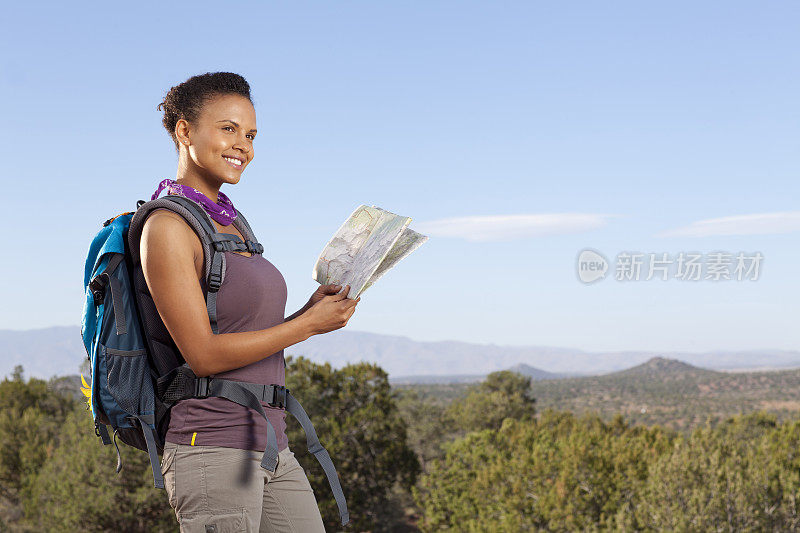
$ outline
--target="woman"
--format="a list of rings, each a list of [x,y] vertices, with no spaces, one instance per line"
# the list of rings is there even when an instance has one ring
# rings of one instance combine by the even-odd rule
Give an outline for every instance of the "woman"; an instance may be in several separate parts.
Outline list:
[[[349,288],[326,284],[318,288],[303,308],[285,319],[286,285],[278,269],[259,254],[226,252],[227,270],[217,297],[218,334],[212,334],[204,297],[203,252],[199,238],[181,216],[163,209],[154,211],[145,222],[141,243],[142,266],[147,284],[160,315],[178,349],[197,376],[214,376],[262,384],[285,384],[283,350],[312,336],[345,327],[359,301],[345,298]],[[259,466],[266,443],[266,421],[254,411],[222,398],[185,399],[173,407],[161,466],[170,503],[175,510],[181,531],[202,533],[232,531],[325,531],[309,480],[288,446],[284,410],[263,405],[278,437],[278,466],[273,474]],[[177,179],[163,181],[154,197],[166,186],[170,194],[181,194],[200,201],[220,231],[242,237],[232,223],[237,211],[219,188],[224,184],[236,184],[254,156],[256,117],[247,81],[237,74],[217,72],[193,77],[171,89],[158,109],[164,108],[163,123],[178,150]],[[242,468],[249,469],[251,475],[241,476]]]

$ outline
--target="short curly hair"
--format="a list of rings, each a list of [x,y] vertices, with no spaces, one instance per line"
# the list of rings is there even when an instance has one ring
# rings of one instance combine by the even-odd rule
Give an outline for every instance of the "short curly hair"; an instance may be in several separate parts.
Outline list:
[[[228,94],[237,94],[246,98],[252,103],[249,84],[241,75],[228,72],[208,72],[204,74],[194,76],[179,84],[170,88],[163,100],[156,109],[164,111],[162,123],[174,142],[176,151],[179,151],[179,144],[175,132],[177,121],[183,119],[192,122],[197,120],[206,102],[216,96]]]

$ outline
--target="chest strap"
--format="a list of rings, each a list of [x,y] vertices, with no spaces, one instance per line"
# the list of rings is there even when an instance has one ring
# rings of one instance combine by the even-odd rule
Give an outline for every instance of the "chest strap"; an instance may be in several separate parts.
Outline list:
[[[209,234],[209,240],[214,251],[219,252],[229,251],[234,252],[248,252],[254,254],[263,254],[264,248],[260,243],[249,240],[244,241],[235,234],[221,233]]]

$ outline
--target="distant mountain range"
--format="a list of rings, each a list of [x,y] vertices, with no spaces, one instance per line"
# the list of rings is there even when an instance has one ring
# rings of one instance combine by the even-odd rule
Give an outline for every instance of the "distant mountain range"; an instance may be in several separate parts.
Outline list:
[[[656,357],[679,360],[692,365],[710,369],[800,368],[800,351],[771,350],[751,351],[719,351],[699,353],[629,351],[623,352],[589,352],[576,349],[534,346],[509,346],[475,344],[456,341],[415,341],[407,337],[345,330],[338,330],[327,334],[315,336],[286,350],[286,355],[303,355],[316,362],[328,362],[335,368],[361,361],[375,362],[388,372],[393,383],[426,381],[431,383],[480,381],[487,373],[499,370],[513,369],[541,381],[575,376],[603,374],[631,368]],[[26,331],[0,330],[0,376],[10,375],[15,365],[23,365],[26,376],[46,378],[77,373],[86,355],[79,333],[79,327],[53,327]]]
[[[463,375],[419,375],[390,377],[390,383],[394,385],[413,384],[469,383],[473,383],[481,381],[486,377],[486,374],[465,374]],[[530,377],[534,380],[557,379],[581,375],[583,374],[555,373],[547,372],[543,370],[523,364],[519,364],[507,369]]]

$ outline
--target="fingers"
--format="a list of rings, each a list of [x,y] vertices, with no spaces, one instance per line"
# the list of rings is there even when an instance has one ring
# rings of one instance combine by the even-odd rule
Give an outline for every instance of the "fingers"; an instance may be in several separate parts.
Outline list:
[[[339,301],[345,299],[350,289],[350,285],[346,285],[344,291],[343,289],[340,293],[329,296],[328,298],[330,298],[334,301]]]
[[[348,302],[348,307],[346,307],[346,319],[345,324],[351,318],[355,311],[356,307],[356,306],[360,300],[360,296],[358,299],[352,300]]]
[[[347,296],[347,295],[350,291],[350,285],[344,285],[344,290],[336,295],[338,301],[339,300],[343,300],[348,297]]]
[[[335,294],[339,292],[339,290],[343,287],[340,285],[332,284],[328,284],[323,286],[323,291],[327,294]]]
[[[342,301],[342,303],[346,309],[347,308],[352,307],[353,309],[357,305],[360,300],[360,295],[359,298],[355,299],[346,299]]]
[[[337,301],[341,302],[346,306],[355,306],[361,299],[360,295],[357,299],[352,299],[346,298],[350,290],[350,285],[345,285],[345,289],[339,293],[325,296],[324,299],[331,301]]]

